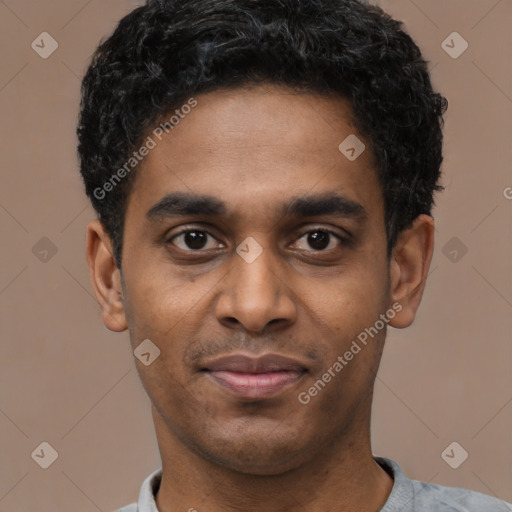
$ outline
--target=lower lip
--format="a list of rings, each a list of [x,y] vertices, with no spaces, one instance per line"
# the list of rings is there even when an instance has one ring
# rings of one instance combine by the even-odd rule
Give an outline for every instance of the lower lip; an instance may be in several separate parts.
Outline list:
[[[305,372],[289,371],[282,371],[256,374],[252,373],[243,373],[227,371],[212,371],[208,373],[218,383],[231,391],[236,395],[243,398],[256,399],[267,398],[275,395],[294,385],[301,379]]]

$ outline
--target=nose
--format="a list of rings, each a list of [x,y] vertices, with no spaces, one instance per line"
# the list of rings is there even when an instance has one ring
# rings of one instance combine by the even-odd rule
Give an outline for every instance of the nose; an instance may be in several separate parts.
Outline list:
[[[242,326],[250,332],[261,333],[271,325],[284,327],[293,324],[296,320],[297,310],[290,284],[286,282],[286,274],[270,249],[265,249],[253,262],[248,262],[236,253],[232,256],[231,266],[228,273],[221,282],[221,292],[216,304],[216,316],[219,322],[231,328]]]

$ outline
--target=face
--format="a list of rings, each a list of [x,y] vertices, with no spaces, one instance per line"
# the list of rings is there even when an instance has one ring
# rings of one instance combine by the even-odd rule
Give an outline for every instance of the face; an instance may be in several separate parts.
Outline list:
[[[136,360],[138,371],[158,417],[157,432],[164,429],[193,452],[224,467],[255,474],[275,474],[297,466],[312,458],[342,434],[367,432],[373,385],[385,337],[385,328],[376,329],[375,324],[391,307],[389,263],[387,259],[383,199],[367,141],[353,127],[351,105],[346,99],[299,94],[272,85],[198,95],[196,107],[148,153],[138,171],[127,205],[122,259],[123,311],[134,349],[148,338],[161,352],[148,367]],[[352,162],[337,147],[353,133],[366,145],[366,150]],[[377,330],[357,352],[352,342],[372,326]],[[352,349],[352,358],[343,356]]]

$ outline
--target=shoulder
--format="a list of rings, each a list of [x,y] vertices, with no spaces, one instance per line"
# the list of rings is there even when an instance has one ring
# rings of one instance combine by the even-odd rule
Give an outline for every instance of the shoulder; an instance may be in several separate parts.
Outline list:
[[[469,489],[450,487],[437,484],[426,483],[410,479],[405,476],[396,462],[382,457],[375,457],[376,461],[394,478],[393,488],[381,512],[512,512],[512,505],[501,500]]]
[[[114,512],[137,512],[137,503],[132,503],[121,508]]]
[[[500,499],[471,490],[463,488],[457,488],[434,484],[430,484],[417,481],[411,480],[413,487],[413,499],[414,505],[411,510],[416,510],[438,512],[512,512],[512,505],[508,504]]]
[[[127,505],[115,511],[116,512],[157,512],[157,509],[155,501],[155,496],[160,486],[162,474],[162,468],[160,467],[151,473],[143,482],[141,486],[138,502]]]

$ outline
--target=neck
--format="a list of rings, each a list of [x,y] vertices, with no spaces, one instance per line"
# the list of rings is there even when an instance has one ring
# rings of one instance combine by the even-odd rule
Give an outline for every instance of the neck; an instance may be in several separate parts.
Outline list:
[[[274,475],[269,468],[266,474],[247,474],[224,467],[191,450],[173,435],[159,414],[153,408],[153,413],[159,446],[162,457],[162,479],[156,500],[159,512],[195,511],[222,512],[258,512],[262,510],[269,512],[299,511],[304,512],[378,512],[383,506],[393,487],[393,479],[376,462],[371,452],[369,429],[370,412],[357,424],[352,424],[311,458],[290,470]]]

